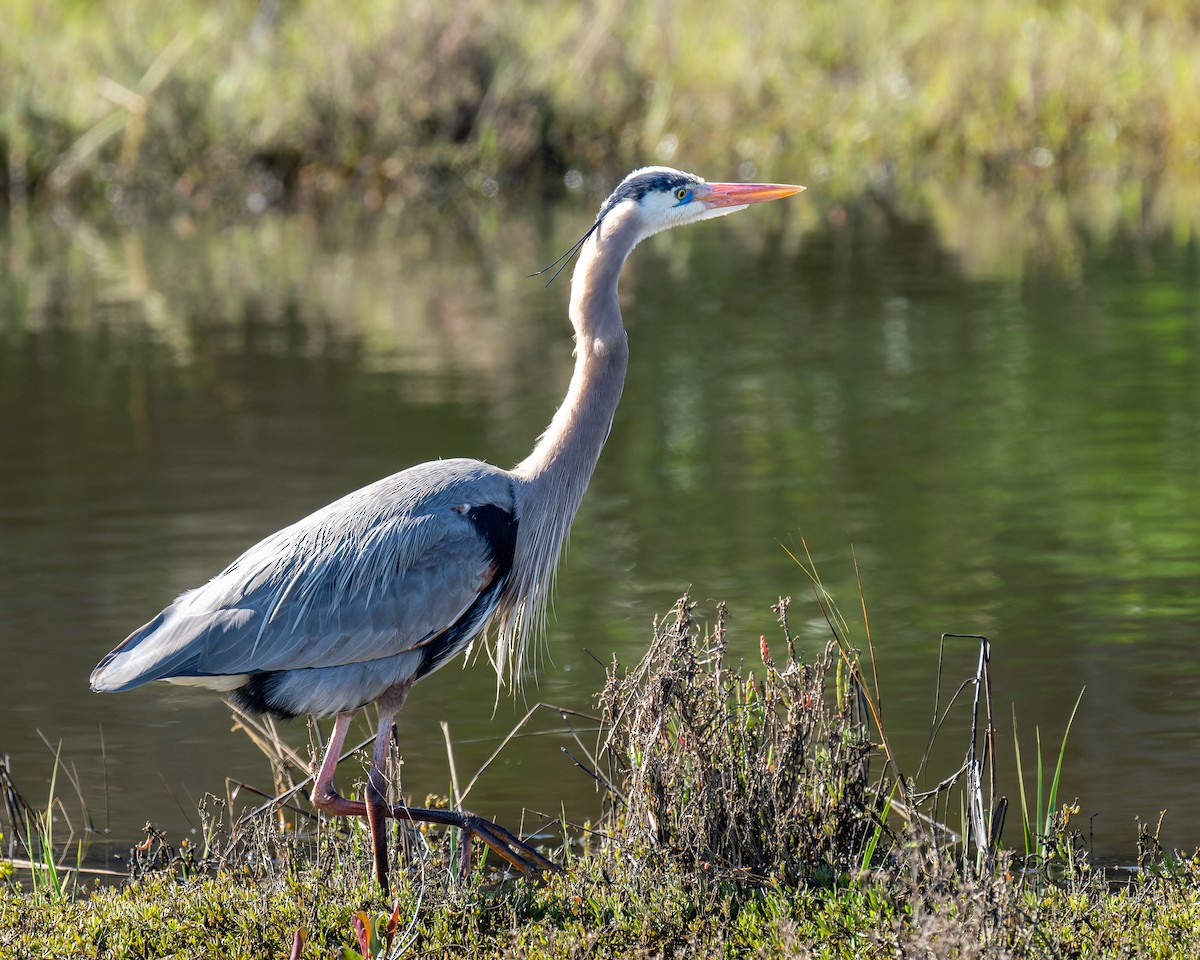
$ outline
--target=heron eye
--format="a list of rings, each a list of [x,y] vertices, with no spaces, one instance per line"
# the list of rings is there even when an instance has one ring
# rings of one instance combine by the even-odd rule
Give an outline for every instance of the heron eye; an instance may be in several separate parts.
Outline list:
[[[675,194],[677,200],[682,201],[688,198],[689,192],[686,187],[680,187],[676,189]]]

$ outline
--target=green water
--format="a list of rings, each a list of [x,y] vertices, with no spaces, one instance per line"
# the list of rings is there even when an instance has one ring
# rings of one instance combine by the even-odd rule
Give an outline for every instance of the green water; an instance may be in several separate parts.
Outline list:
[[[730,604],[733,643],[748,659],[775,629],[771,603],[793,594],[792,625],[812,652],[828,634],[793,554],[807,547],[863,644],[855,560],[867,603],[890,736],[905,769],[915,770],[928,732],[939,633],[983,633],[992,639],[1001,790],[1015,798],[1011,722],[1015,711],[1028,759],[1038,725],[1050,754],[1083,687],[1061,792],[1095,818],[1096,852],[1129,855],[1137,816],[1154,820],[1165,807],[1167,844],[1200,845],[1200,318],[1196,245],[1134,237],[1082,242],[1069,263],[1009,253],[1002,268],[980,264],[960,242],[951,254],[928,229],[857,215],[835,227],[765,208],[655,239],[633,254],[621,289],[632,357],[625,396],[561,570],[547,660],[524,697],[587,710],[613,656],[633,663],[647,644],[651,624],[689,584],[707,617],[718,599]],[[99,657],[183,590],[206,580],[252,542],[349,490],[423,459],[467,454],[508,466],[523,456],[560,401],[571,367],[565,277],[548,290],[524,275],[553,258],[591,221],[589,204],[536,213],[453,204],[436,230],[397,218],[346,227],[292,217],[231,226],[87,224],[57,213],[7,222],[0,242],[0,465],[0,744],[31,803],[45,802],[52,755],[38,731],[74,766],[94,824],[124,842],[150,818],[181,834],[203,792],[224,794],[227,775],[270,789],[270,771],[211,694],[158,685],[114,697],[88,693],[86,676]],[[464,781],[526,708],[503,696],[493,717],[495,677],[480,663],[447,668],[416,688],[400,719],[405,788],[415,797],[450,791],[441,720],[448,722]],[[523,806],[583,820],[600,805],[590,781],[559,749],[570,742],[554,734],[516,741],[471,793],[474,809],[514,820]],[[965,746],[959,726],[949,726],[930,779],[949,773]],[[972,668],[975,653],[963,646],[946,669],[956,678]]]

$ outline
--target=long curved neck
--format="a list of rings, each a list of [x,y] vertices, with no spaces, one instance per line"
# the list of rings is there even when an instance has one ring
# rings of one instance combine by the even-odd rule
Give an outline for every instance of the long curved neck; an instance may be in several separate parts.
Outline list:
[[[618,304],[617,281],[626,257],[641,238],[635,212],[614,209],[583,244],[573,277],[570,316],[576,334],[575,367],[566,397],[528,457],[511,470],[517,483],[518,531],[510,584],[501,601],[496,667],[501,678],[505,672],[520,682],[530,641],[543,635],[546,604],[560,555],[610,429],[622,390],[627,366],[628,346]]]
[[[629,349],[618,303],[617,283],[625,259],[640,238],[632,216],[609,217],[595,230],[582,247],[573,277],[570,316],[576,338],[575,367],[566,397],[529,456],[512,472],[548,496],[552,489],[558,498],[560,510],[570,504],[570,516],[574,515],[606,439],[623,389]]]

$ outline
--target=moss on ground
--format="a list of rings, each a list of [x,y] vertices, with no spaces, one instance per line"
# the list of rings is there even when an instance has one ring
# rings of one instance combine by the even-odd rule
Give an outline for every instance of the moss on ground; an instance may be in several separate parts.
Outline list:
[[[435,869],[430,880],[401,879],[395,892],[405,956],[505,958],[620,957],[1052,957],[1187,957],[1200,955],[1200,896],[1195,863],[1183,870],[1159,871],[1114,888],[1098,876],[1050,885],[1015,879],[965,880],[942,871],[906,870],[904,878],[875,874],[832,886],[772,887],[713,881],[673,869],[669,863],[624,856],[613,850],[574,860],[563,876],[457,888]],[[371,885],[369,863],[346,860],[341,868],[313,862],[281,874],[257,877],[232,871],[187,880],[172,872],[149,874],[125,885],[58,899],[5,889],[0,894],[0,948],[5,956],[287,958],[297,927],[308,931],[304,957],[327,958],[355,942],[351,919],[357,911],[388,912],[391,907]]]

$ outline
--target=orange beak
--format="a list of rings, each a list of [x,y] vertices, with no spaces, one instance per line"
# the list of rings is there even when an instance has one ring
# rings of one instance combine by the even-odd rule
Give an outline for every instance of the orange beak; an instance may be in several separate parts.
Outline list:
[[[708,208],[738,206],[784,198],[805,190],[805,186],[780,184],[744,183],[707,183],[709,192],[697,198]]]

